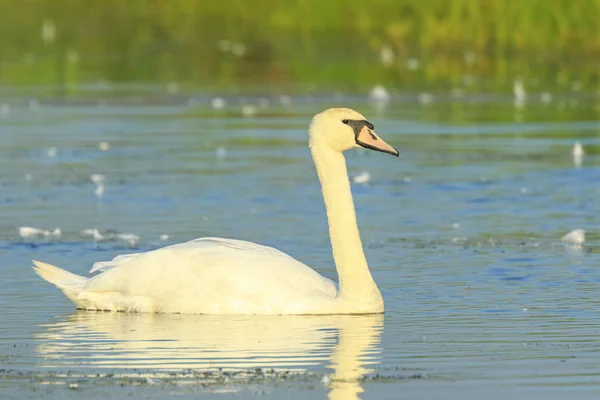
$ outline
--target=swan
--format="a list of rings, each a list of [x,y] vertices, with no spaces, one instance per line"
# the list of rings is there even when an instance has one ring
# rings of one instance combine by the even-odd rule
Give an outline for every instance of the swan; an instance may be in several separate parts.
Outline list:
[[[353,148],[361,147],[398,156],[398,150],[385,142],[374,131],[374,126],[359,113],[348,108],[332,108],[315,115],[310,123],[309,134],[309,146],[321,185],[328,221],[330,238],[339,281],[338,285],[292,257],[274,248],[240,240],[206,237],[141,253],[119,255],[111,261],[95,263],[89,273],[102,272],[90,278],[80,276],[46,263],[33,260],[35,272],[62,291],[79,309],[136,312],[181,313],[226,315],[341,314],[375,314],[384,312],[383,298],[370,272],[362,246],[343,151]]]

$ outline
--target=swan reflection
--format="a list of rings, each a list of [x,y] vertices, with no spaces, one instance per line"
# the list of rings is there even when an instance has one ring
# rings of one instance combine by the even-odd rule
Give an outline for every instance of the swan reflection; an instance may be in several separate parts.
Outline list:
[[[289,370],[299,372],[313,370],[324,364],[331,370],[330,399],[353,399],[361,392],[360,379],[379,363],[380,337],[383,326],[383,315],[291,316],[216,316],[194,315],[105,313],[77,312],[50,324],[44,325],[38,336],[37,350],[44,358],[44,365],[50,367],[125,370],[135,368],[159,372],[186,369],[203,370],[219,368],[226,371],[244,370],[258,368],[278,371]]]

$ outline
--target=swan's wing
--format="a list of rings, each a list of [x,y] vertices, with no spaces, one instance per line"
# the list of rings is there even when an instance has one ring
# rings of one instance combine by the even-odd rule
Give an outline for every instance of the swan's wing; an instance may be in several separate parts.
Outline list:
[[[89,273],[92,274],[96,272],[103,272],[109,269],[122,265],[126,262],[145,253],[132,253],[130,254],[118,255],[110,261],[106,261],[98,262],[94,263]]]
[[[227,246],[231,248],[236,248],[245,251],[262,251],[265,247],[268,249],[277,251],[279,250],[245,241],[230,239],[206,237],[192,240],[184,243],[172,245],[166,247],[173,248],[188,248],[192,247],[201,248],[207,248],[213,246]],[[92,274],[96,272],[103,272],[116,267],[122,266],[133,259],[147,253],[132,253],[115,256],[111,261],[102,261],[94,263],[89,273]]]
[[[202,238],[148,252],[118,257],[94,269],[103,272],[88,280],[84,291],[89,294],[115,293],[129,300],[143,298],[144,308],[153,307],[162,311],[173,310],[213,313],[242,311],[247,314],[248,305],[256,305],[256,313],[289,304],[303,306],[307,299],[324,297],[333,298],[338,294],[336,284],[290,256],[273,248],[239,240],[215,238]]]

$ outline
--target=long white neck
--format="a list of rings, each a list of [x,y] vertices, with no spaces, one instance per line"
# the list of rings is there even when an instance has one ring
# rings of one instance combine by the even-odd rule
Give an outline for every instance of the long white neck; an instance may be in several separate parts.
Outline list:
[[[345,299],[356,299],[367,304],[384,302],[371,274],[364,253],[357,224],[356,216],[344,155],[332,149],[325,143],[311,135],[311,151],[321,185],[328,218],[329,231],[339,282],[339,297]]]

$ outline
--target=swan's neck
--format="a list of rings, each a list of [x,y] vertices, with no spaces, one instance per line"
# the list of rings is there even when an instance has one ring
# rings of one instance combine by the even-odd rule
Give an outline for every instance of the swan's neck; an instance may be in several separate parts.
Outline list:
[[[327,145],[311,138],[311,150],[321,185],[328,218],[329,231],[339,282],[339,297],[346,299],[355,299],[364,304],[382,303],[382,297],[371,275],[364,253],[357,224],[356,215],[347,172],[345,159],[341,152],[334,151]]]

